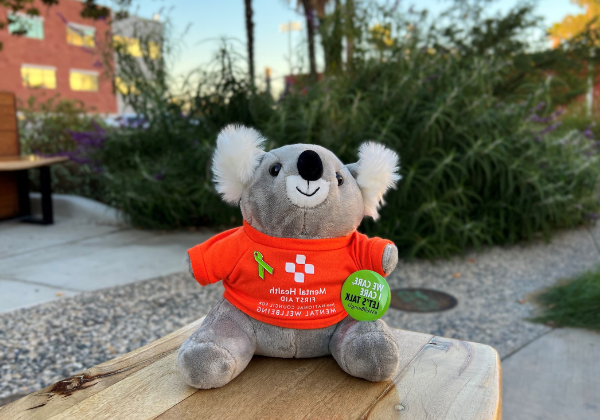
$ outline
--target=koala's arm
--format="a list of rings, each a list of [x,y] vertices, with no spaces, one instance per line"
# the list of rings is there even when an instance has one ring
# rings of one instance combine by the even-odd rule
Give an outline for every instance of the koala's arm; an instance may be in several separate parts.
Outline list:
[[[193,278],[194,276],[194,274],[191,261],[189,254],[186,253],[186,255],[184,259],[184,262],[187,264],[188,268],[189,271]]]
[[[382,260],[382,264],[383,270],[386,275],[390,274],[395,268],[397,264],[398,260],[398,250],[396,246],[392,244],[388,244],[385,248],[383,253]]]
[[[193,277],[203,286],[217,282],[227,278],[243,255],[249,248],[251,244],[250,239],[243,233],[242,228],[234,228],[216,235],[204,242],[189,249],[185,261],[187,262],[188,268]]]

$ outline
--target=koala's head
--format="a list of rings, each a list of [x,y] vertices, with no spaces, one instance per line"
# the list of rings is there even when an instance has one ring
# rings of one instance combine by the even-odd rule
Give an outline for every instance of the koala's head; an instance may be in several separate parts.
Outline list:
[[[240,126],[228,126],[219,133],[213,164],[216,187],[226,201],[240,206],[244,220],[261,232],[271,236],[309,239],[342,237],[354,231],[366,215],[378,219],[378,209],[383,202],[383,194],[401,178],[398,174],[398,156],[392,151],[377,143],[365,143],[359,149],[359,162],[345,165],[330,151],[320,146],[305,144],[289,145],[266,152],[262,148],[264,139],[256,130]]]

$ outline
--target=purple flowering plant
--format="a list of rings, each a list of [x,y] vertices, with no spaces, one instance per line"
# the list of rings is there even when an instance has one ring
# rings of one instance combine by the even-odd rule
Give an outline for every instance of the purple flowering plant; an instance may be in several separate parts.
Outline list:
[[[534,124],[534,128],[532,132],[533,139],[539,143],[549,140],[551,136],[556,139],[561,146],[572,145],[581,148],[580,153],[585,159],[598,154],[598,144],[597,137],[593,130],[594,122],[589,123],[582,129],[580,124],[574,125],[572,122],[573,116],[577,111],[577,109],[569,109],[561,107],[549,114],[544,112],[547,108],[547,104],[542,101],[532,108],[531,113],[527,118],[527,121]]]
[[[79,131],[67,130],[76,145],[73,149],[60,152],[63,156],[67,156],[76,163],[90,165],[95,171],[100,172],[101,170],[100,162],[93,158],[93,156],[97,150],[101,148],[108,137],[108,131],[95,121],[92,121],[92,129],[87,131]]]
[[[53,96],[45,100],[33,97],[26,102],[19,103],[19,127],[21,150],[23,154],[35,154],[45,156],[68,156],[69,161],[52,167],[53,179],[53,189],[59,193],[77,194],[101,200],[104,191],[100,177],[101,166],[98,160],[94,158],[97,151],[101,149],[108,136],[108,130],[103,126],[103,122],[89,114],[90,109],[80,102],[61,99],[57,96]],[[37,177],[32,176],[30,180],[36,185]]]

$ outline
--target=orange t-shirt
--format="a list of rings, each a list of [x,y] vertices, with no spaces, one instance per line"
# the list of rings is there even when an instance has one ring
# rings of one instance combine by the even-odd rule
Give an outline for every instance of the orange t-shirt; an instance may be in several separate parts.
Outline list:
[[[385,246],[393,242],[377,238],[370,238],[356,231],[344,237],[328,239],[295,239],[271,237],[260,232],[245,222],[243,226],[226,231],[188,250],[195,278],[203,286],[223,280],[225,289],[224,297],[241,311],[260,321],[281,327],[301,329],[324,328],[335,324],[347,316],[341,302],[341,286],[348,276],[358,270],[372,270],[383,275],[382,258]]]

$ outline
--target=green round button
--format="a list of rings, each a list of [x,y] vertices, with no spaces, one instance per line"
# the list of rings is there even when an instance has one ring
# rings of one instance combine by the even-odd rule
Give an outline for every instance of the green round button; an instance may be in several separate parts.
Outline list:
[[[350,316],[355,319],[361,321],[372,321],[380,318],[387,310],[390,304],[391,299],[391,295],[389,286],[384,278],[376,272],[368,270],[360,270],[352,274],[347,278],[342,287],[341,295],[343,307]]]

